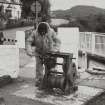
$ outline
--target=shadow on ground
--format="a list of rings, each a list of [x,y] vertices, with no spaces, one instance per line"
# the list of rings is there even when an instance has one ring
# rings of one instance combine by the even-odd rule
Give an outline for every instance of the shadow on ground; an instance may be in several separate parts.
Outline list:
[[[100,95],[94,96],[91,100],[87,101],[84,105],[105,105],[105,92],[101,93]]]

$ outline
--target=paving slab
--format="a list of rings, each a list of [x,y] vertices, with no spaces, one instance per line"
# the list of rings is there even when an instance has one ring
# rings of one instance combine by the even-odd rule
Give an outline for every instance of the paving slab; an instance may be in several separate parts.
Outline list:
[[[35,69],[32,67],[24,67],[26,68],[21,68],[20,72],[19,70],[20,74],[19,72],[19,77],[24,78],[28,78],[26,79],[31,78],[35,78]]]
[[[89,100],[96,95],[101,93],[102,91],[103,93],[103,89],[99,89],[85,86],[80,86],[78,87],[78,91],[73,94],[72,94],[68,96],[60,95],[61,96],[57,95],[48,94],[42,91],[38,90],[35,86],[29,85],[25,85],[24,87],[23,85],[21,89],[16,91],[17,92],[12,93],[12,95],[13,95],[26,98],[34,100],[38,100],[38,101],[50,103],[56,105],[71,105],[69,104],[74,105],[82,105],[88,100]]]
[[[32,58],[25,53],[27,52],[23,49],[19,49],[19,67],[22,68],[30,62],[32,62]]]
[[[19,77],[26,78],[35,78],[35,57],[33,57],[29,59],[28,63],[24,65],[22,63],[23,66],[20,67],[19,76]]]

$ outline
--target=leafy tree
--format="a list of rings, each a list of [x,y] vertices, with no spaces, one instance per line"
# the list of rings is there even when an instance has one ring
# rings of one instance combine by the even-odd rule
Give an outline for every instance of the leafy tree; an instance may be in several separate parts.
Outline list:
[[[42,21],[50,21],[50,5],[51,7],[49,0],[41,0],[42,8],[41,13]]]
[[[41,12],[37,15],[42,18],[42,21],[49,21],[50,19],[50,4],[49,0],[37,0],[40,2],[42,9],[41,7]],[[22,4],[22,17],[26,17],[25,18],[29,16],[30,17],[34,17],[35,14],[33,13],[32,12],[30,8],[32,3],[36,1],[34,0],[20,0]]]
[[[31,12],[30,7],[31,5],[34,0],[20,0],[22,4],[22,17],[27,18],[25,17],[30,16],[30,10]]]
[[[79,27],[80,29],[80,31],[84,31],[97,32],[105,32],[105,15],[100,13],[100,14],[93,15],[92,13],[91,15],[84,17],[76,18],[75,24],[76,23],[75,25]],[[72,22],[71,23],[72,25]]]
[[[103,14],[98,14],[96,17],[97,22],[97,26],[95,30],[97,32],[105,32],[105,15]]]
[[[8,20],[8,18],[6,14],[5,14],[3,10],[4,10],[4,6],[2,4],[0,7],[0,30],[4,29]]]

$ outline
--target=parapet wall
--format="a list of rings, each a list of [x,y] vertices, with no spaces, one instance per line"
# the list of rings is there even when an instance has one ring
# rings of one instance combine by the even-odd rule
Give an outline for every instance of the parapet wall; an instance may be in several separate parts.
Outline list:
[[[4,75],[9,75],[13,78],[17,78],[19,73],[19,48],[15,45],[0,45],[0,77]]]

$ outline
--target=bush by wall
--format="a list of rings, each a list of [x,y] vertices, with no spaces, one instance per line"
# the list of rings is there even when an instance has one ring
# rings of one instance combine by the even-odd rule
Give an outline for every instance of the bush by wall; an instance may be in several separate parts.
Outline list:
[[[6,25],[5,29],[15,28],[19,27],[32,26],[33,26],[33,22],[31,20],[30,22],[24,21],[19,21],[13,22],[9,21]]]

